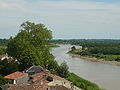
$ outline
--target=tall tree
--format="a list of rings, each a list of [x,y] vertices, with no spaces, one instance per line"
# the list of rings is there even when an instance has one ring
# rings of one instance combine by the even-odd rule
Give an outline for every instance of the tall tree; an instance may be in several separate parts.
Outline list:
[[[22,28],[18,34],[13,38],[9,40],[8,46],[7,50],[9,55],[15,58],[17,58],[17,59],[20,63],[23,68],[24,69],[34,64],[41,65],[45,67],[49,66],[48,65],[49,60],[52,60],[50,59],[54,57],[50,54],[48,45],[46,44],[48,44],[50,39],[52,39],[52,32],[45,27],[45,25],[41,24],[37,24],[33,23],[26,21],[28,22],[26,22],[22,24],[21,25]]]

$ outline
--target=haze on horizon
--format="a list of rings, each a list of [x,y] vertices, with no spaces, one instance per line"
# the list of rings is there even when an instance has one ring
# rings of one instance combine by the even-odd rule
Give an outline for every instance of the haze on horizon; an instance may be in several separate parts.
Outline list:
[[[26,21],[30,21],[32,22],[45,24],[48,28],[52,30],[53,34],[53,37],[56,39],[60,38],[61,39],[72,39],[70,38],[79,39],[77,38],[84,39],[120,39],[120,0],[0,0],[0,38],[8,38],[17,34],[20,29],[20,24]]]

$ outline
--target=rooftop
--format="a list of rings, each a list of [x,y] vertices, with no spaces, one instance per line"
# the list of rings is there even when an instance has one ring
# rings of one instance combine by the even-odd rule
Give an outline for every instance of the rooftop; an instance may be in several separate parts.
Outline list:
[[[71,82],[59,76],[48,73],[42,72],[40,73],[39,73],[32,75],[32,81],[34,82],[46,79],[48,76],[53,77],[51,78],[56,79],[66,82]]]
[[[4,57],[8,56],[8,54],[2,54],[4,55],[0,55],[0,59],[2,59]]]
[[[48,87],[43,85],[34,85],[20,84],[19,85],[13,84],[8,84],[10,85],[5,85],[8,89],[6,90],[47,90]]]
[[[70,89],[64,86],[60,86],[56,85],[57,86],[50,86],[50,90],[73,90],[71,89]]]
[[[52,77],[52,78],[60,80],[66,82],[71,82],[59,76],[52,74],[48,73],[48,76]]]
[[[15,80],[20,77],[27,74],[27,73],[17,71],[17,72],[12,73],[6,76],[5,77],[5,78]]]
[[[32,66],[27,70],[25,71],[29,74],[34,74],[39,73],[43,71],[43,68],[40,66]]]

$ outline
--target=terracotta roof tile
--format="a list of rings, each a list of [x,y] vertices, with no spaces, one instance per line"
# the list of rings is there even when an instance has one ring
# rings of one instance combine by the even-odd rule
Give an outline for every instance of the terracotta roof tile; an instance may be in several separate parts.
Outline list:
[[[34,82],[42,80],[46,77],[46,74],[44,72],[40,72],[42,73],[39,73],[32,75],[32,81]]]
[[[67,82],[71,82],[59,76],[48,73],[48,77],[49,76],[55,79],[61,80]]]
[[[0,59],[1,59],[6,56],[8,56],[8,54],[2,54],[4,55],[0,55]]]
[[[50,86],[50,90],[73,90],[71,89],[70,89],[64,86],[59,86],[55,85],[57,86]]]
[[[14,85],[16,84],[9,84],[11,85],[7,85],[10,87],[6,90],[45,90],[49,87],[42,85],[33,85],[21,84],[16,85],[18,84]]]
[[[16,80],[18,78],[22,76],[28,74],[26,73],[25,73],[17,71],[17,72],[12,73],[6,76],[5,77],[5,78],[10,79]]]
[[[32,81],[34,82],[42,80],[45,80],[43,79],[49,76],[55,79],[61,80],[67,82],[71,82],[59,76],[48,73],[42,72],[40,73],[39,73],[32,75]]]

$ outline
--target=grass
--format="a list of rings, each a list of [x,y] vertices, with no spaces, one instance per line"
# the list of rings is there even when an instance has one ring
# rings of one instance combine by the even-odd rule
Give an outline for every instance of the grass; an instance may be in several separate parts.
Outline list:
[[[54,44],[49,44],[48,47],[52,48],[59,47],[58,45]]]
[[[72,50],[67,53],[77,54],[80,54],[81,50],[82,51],[81,47],[80,49],[76,49],[72,51]]]
[[[87,55],[83,55],[86,57],[94,58],[103,59],[107,61],[113,61],[118,58],[120,58],[120,55],[109,55],[97,54],[91,54]],[[81,47],[80,49],[77,49],[73,51],[69,51],[69,53],[80,55],[80,51],[81,53],[82,51]]]
[[[80,88],[84,90],[103,90],[99,88],[99,86],[94,83],[91,82],[80,77],[73,73],[69,73],[67,80],[71,81],[72,83],[73,81],[73,84]]]

